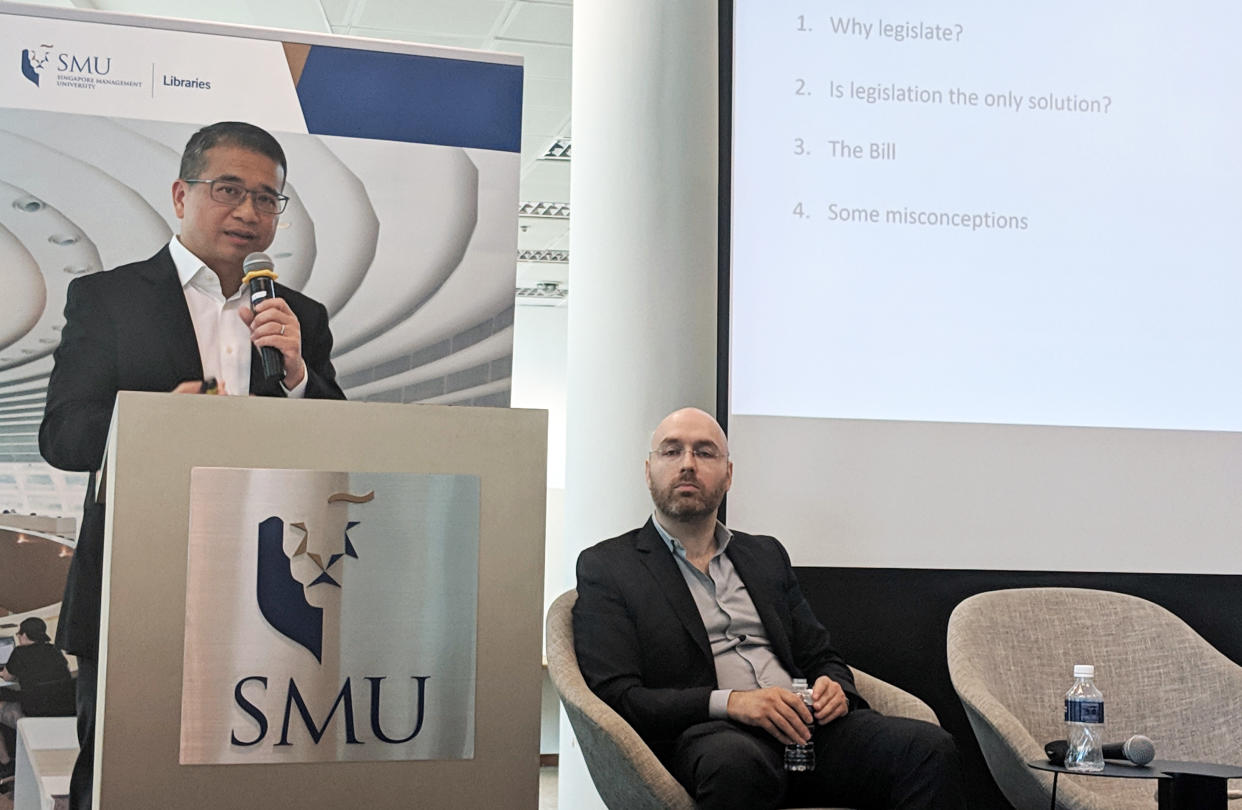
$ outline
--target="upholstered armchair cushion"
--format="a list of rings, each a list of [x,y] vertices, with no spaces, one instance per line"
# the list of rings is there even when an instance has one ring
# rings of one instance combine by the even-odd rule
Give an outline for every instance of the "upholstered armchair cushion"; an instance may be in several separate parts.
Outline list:
[[[1153,739],[1158,759],[1242,763],[1242,669],[1210,645],[1174,614],[1148,601],[1121,593],[1073,588],[1032,588],[988,592],[965,599],[951,614],[946,646],[950,675],[995,781],[1016,810],[1044,810],[1050,803],[1052,774],[1031,769],[1025,763],[1045,759],[1043,743],[1065,737],[1063,702],[1075,664],[1093,664],[1105,702],[1105,736],[1111,741],[1142,733]],[[1062,775],[1058,781],[1057,805],[1065,810],[1156,810],[1154,781]]]

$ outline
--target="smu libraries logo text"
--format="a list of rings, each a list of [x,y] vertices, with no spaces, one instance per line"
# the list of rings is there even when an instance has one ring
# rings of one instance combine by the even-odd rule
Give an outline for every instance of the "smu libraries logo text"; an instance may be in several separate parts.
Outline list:
[[[23,49],[21,56],[21,73],[36,86],[40,86],[40,79],[51,57],[51,44],[45,44],[36,49]]]
[[[21,74],[36,87],[46,88],[50,86],[78,90],[92,90],[119,88],[141,89],[146,83],[139,75],[113,75],[113,56],[63,50],[55,52],[53,44],[41,44],[36,48],[23,49],[21,53]]]

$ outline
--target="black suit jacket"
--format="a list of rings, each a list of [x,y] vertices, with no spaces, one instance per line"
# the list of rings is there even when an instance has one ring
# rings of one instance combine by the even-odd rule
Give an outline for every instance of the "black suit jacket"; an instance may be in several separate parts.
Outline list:
[[[649,519],[645,526],[582,551],[577,562],[577,600],[573,610],[575,647],[582,675],[593,691],[630,723],[662,759],[678,736],[692,724],[708,721],[709,694],[717,687],[714,662],[702,618],[671,552]],[[784,548],[775,538],[734,531],[726,553],[750,594],[778,659],[793,677],[806,677],[810,683],[823,674],[842,685],[852,709],[867,706],[856,690],[846,662],[831,646],[829,635],[802,595]]]
[[[68,287],[64,325],[49,382],[45,411],[39,434],[41,454],[51,465],[60,469],[91,472],[77,546],[68,576],[57,630],[56,645],[73,654],[96,659],[98,642],[104,509],[95,499],[95,475],[102,460],[116,394],[120,390],[167,392],[183,381],[203,379],[202,364],[190,314],[171,254],[166,246],[152,258],[74,280]],[[308,375],[306,397],[344,399],[330,361],[332,342],[326,309],[314,300],[277,283],[278,296],[284,298],[300,322],[303,355]],[[262,396],[285,396],[279,381],[264,382],[257,350],[252,346],[250,392]]]

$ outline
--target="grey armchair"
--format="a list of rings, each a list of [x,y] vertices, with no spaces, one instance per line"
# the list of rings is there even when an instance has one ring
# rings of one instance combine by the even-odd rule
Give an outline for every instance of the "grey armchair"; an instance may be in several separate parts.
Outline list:
[[[546,623],[547,658],[550,678],[562,701],[596,788],[607,806],[616,810],[695,810],[691,797],[664,767],[630,725],[591,691],[584,681],[578,666],[573,640],[572,609],[577,597],[576,590],[570,590],[557,598],[549,608]],[[938,723],[936,715],[924,702],[898,688],[855,669],[854,678],[859,692],[877,711]]]
[[[1064,738],[1063,697],[1071,684],[1073,664],[1094,664],[1105,703],[1105,736],[1110,740],[1123,740],[1135,733],[1152,738],[1158,759],[1242,763],[1242,668],[1221,654],[1172,613],[1148,601],[1114,592],[1068,588],[1032,588],[988,592],[971,597],[958,604],[948,622],[947,650],[950,675],[996,784],[1017,810],[1045,810],[1051,799],[1052,774],[1029,769],[1027,762],[1045,759],[1044,742]],[[1058,784],[1057,805],[1064,810],[1154,810],[1156,806],[1154,781],[1062,775]]]

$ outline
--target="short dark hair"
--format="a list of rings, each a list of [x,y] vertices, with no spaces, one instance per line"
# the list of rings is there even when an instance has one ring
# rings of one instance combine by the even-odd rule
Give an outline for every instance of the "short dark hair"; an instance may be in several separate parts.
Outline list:
[[[179,173],[180,179],[198,179],[206,164],[206,151],[219,145],[234,146],[266,156],[275,162],[281,169],[282,184],[287,172],[287,165],[284,152],[278,141],[264,129],[245,122],[226,121],[212,124],[204,127],[193,134],[187,143],[181,158]]]
[[[22,621],[19,627],[19,634],[24,635],[33,642],[40,643],[49,641],[49,637],[46,632],[46,624],[41,618],[35,617],[29,617]]]

